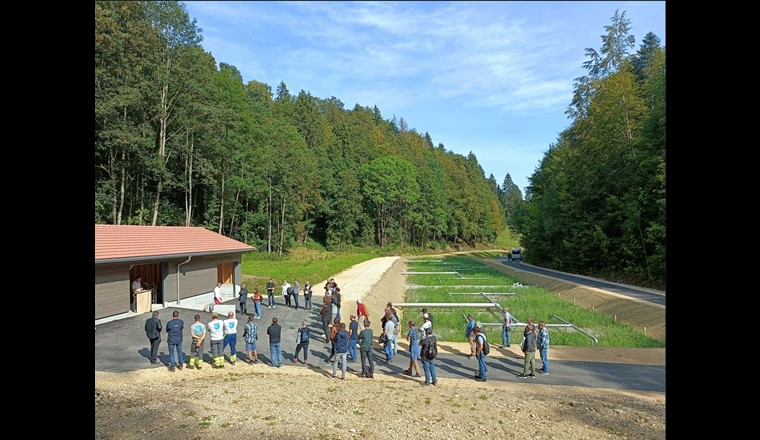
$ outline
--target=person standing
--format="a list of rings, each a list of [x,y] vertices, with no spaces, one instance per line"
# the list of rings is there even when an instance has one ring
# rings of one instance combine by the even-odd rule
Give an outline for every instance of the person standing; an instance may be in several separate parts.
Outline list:
[[[475,355],[478,361],[478,373],[476,376],[476,381],[486,382],[486,370],[485,357],[486,355],[484,349],[486,344],[488,343],[484,332],[480,323],[477,322],[473,330],[474,338],[476,342],[476,350]]]
[[[346,380],[348,346],[349,336],[348,332],[346,330],[346,323],[339,323],[340,329],[335,336],[335,357],[333,362],[332,379],[336,379],[336,373],[339,360],[342,364],[342,380]]]
[[[331,299],[333,305],[332,312],[332,319],[334,320],[336,319],[341,320],[340,312],[341,304],[341,295],[339,287],[335,287],[334,292]]]
[[[386,362],[391,362],[394,355],[392,345],[392,339],[395,326],[391,312],[386,312],[386,319],[383,330],[383,334],[385,335],[386,342],[384,348],[385,353],[386,357]]]
[[[536,333],[532,324],[527,324],[525,331],[525,339],[522,345],[522,350],[525,356],[524,367],[524,372],[517,377],[524,378],[530,377],[535,379],[535,362],[536,340]]]
[[[207,328],[210,339],[210,343],[212,360],[212,368],[224,368],[224,357],[223,353],[224,335],[224,322],[218,318],[218,313],[214,312],[212,314],[212,321],[209,322]]]
[[[201,322],[201,318],[199,314],[194,315],[194,322],[190,327],[191,333],[190,356],[189,368],[194,368],[201,369],[203,364],[203,344],[206,334],[206,326]]]
[[[150,353],[149,357],[150,363],[154,365],[158,364],[157,356],[161,338],[162,323],[159,318],[159,311],[153,311],[151,317],[147,319],[144,326],[147,338],[149,339],[150,347]]]
[[[403,372],[414,377],[420,377],[420,367],[417,362],[420,357],[420,351],[421,351],[419,331],[414,321],[410,320],[408,323],[409,330],[406,337],[409,344],[410,358],[409,368]]]
[[[330,328],[331,351],[327,361],[332,361],[333,358],[336,352],[335,341],[335,337],[340,329],[340,321],[336,318]]]
[[[246,345],[247,357],[247,363],[254,364],[258,362],[257,343],[257,324],[254,322],[255,316],[249,316],[246,325],[244,329],[244,338]]]
[[[281,337],[281,327],[278,323],[278,318],[272,318],[272,324],[267,329],[267,335],[269,336],[270,348],[270,356],[271,362],[270,367],[274,367],[281,368],[282,366]]]
[[[308,310],[312,310],[312,299],[313,287],[307,280],[304,286],[304,308],[308,308]]]
[[[362,376],[366,378],[373,378],[374,366],[372,355],[372,347],[373,331],[370,327],[370,322],[368,319],[364,319],[363,323],[364,329],[359,333],[358,340],[360,343],[360,351],[362,370]]]
[[[224,320],[224,341],[222,349],[222,361],[224,350],[228,346],[230,346],[230,354],[229,358],[232,365],[235,365],[237,352],[236,349],[236,343],[238,323],[233,311],[230,311],[226,320]]]
[[[169,370],[173,372],[175,371],[175,367],[182,371],[184,363],[182,346],[184,323],[179,317],[179,311],[175,310],[172,314],[172,319],[167,322],[166,330],[167,334],[167,341],[170,359],[169,364]],[[176,352],[176,359],[175,356],[175,350]]]
[[[432,314],[429,313],[427,308],[423,308],[422,310],[423,318],[427,319],[431,322],[431,326],[433,323],[433,318]]]
[[[220,282],[219,281],[213,291],[214,303],[217,305],[222,303],[221,298],[222,300],[221,293],[221,289],[222,283]]]
[[[297,343],[293,360],[294,364],[298,362],[298,356],[301,349],[303,349],[304,353],[303,358],[303,364],[307,366],[308,353],[310,337],[310,330],[308,324],[306,320],[302,320],[301,325],[297,332],[297,337],[296,341]]]
[[[470,347],[470,353],[467,358],[470,359],[476,354],[476,350],[475,335],[472,333],[475,326],[475,322],[473,314],[468,314],[467,317],[468,322],[466,327],[465,336],[468,340]]]
[[[348,350],[351,362],[358,362],[357,348],[359,331],[358,328],[358,322],[355,315],[351,314],[350,319],[348,330],[349,334],[349,339]]]
[[[511,325],[514,319],[514,317],[509,313],[509,308],[505,307],[503,308],[502,325],[502,346],[499,348],[507,348],[511,346],[511,334],[510,336],[511,329]]]
[[[435,361],[435,357],[430,357],[429,353],[437,353],[437,342],[436,338],[432,333],[432,328],[426,328],[424,331],[425,335],[420,342],[421,348],[421,353],[425,354],[422,358],[422,365],[425,376],[425,381],[422,385],[437,385],[437,381]]]
[[[268,308],[274,308],[275,304],[274,299],[274,295],[275,283],[272,277],[270,277],[268,282],[266,286],[266,289],[268,297]]]
[[[397,315],[393,315],[390,320],[394,323],[393,334],[390,339],[392,346],[392,351],[394,357],[398,354],[398,339],[400,332],[400,321]]]
[[[356,300],[357,308],[356,314],[358,322],[363,323],[365,319],[368,319],[365,303],[364,305],[361,300],[359,299]]]
[[[293,297],[294,309],[298,310],[299,306],[299,291],[301,287],[299,282],[296,278],[294,281],[293,289],[292,287]]]
[[[326,292],[323,298],[323,303],[320,309],[320,312],[325,340],[325,344],[327,344],[329,340],[329,335],[330,331],[329,327],[331,322],[332,306],[329,295]]]
[[[135,278],[135,279],[131,284],[131,288],[133,292],[133,293],[142,291],[143,290],[142,285],[142,280],[141,276],[139,276]]]
[[[246,284],[242,284],[241,288],[239,292],[240,311],[243,315],[247,315],[247,310],[248,290]]]
[[[432,321],[430,321],[429,317],[426,318],[424,318],[424,322],[420,328],[421,335],[421,339],[424,339],[426,336],[426,330],[430,329],[432,333]]]
[[[257,319],[261,319],[261,308],[262,296],[257,286],[254,290],[253,298],[255,317]]]
[[[549,334],[544,321],[539,321],[539,329],[537,338],[536,342],[537,348],[540,358],[542,362],[542,367],[540,370],[541,374],[549,374],[549,362],[548,358],[549,338]]]
[[[291,306],[291,300],[290,296],[292,293],[292,286],[287,282],[289,281],[285,280],[282,285],[282,293],[284,300],[286,306],[289,307]]]

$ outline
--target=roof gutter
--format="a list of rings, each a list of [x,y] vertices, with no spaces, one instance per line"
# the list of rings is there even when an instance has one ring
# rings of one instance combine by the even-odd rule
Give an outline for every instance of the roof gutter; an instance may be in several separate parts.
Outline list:
[[[180,302],[180,266],[190,262],[192,258],[192,255],[190,255],[187,260],[177,265],[177,303],[179,306]]]

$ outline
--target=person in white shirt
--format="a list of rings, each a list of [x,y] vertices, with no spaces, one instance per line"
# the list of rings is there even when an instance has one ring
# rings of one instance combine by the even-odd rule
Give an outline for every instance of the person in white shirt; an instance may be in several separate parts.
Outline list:
[[[285,306],[290,306],[291,304],[290,297],[288,293],[288,289],[291,288],[291,284],[286,280],[285,280],[282,285],[282,294],[285,301]]]
[[[232,365],[235,365],[237,352],[236,349],[237,325],[238,323],[233,311],[229,311],[228,314],[228,319],[224,320],[224,341],[222,351],[222,360],[224,351],[229,344],[230,348],[230,354],[229,358]]]
[[[199,314],[194,315],[194,322],[190,327],[191,338],[190,351],[190,358],[189,367],[194,368],[201,369],[203,365],[203,344],[206,334],[206,326],[201,322],[201,318]]]
[[[221,304],[221,289],[222,283],[218,282],[213,292],[214,296],[214,303],[218,305],[219,304]]]
[[[511,324],[515,321],[513,316],[509,313],[509,308],[505,307],[503,308],[502,325],[502,344],[500,348],[507,348],[511,346],[511,334],[510,336],[511,328]]]
[[[138,292],[143,290],[140,276],[138,276],[131,284],[131,288],[133,292]]]
[[[223,368],[224,366],[223,346],[224,338],[224,322],[218,318],[218,313],[214,312],[212,315],[212,320],[208,325],[208,334],[210,338],[212,362],[212,368]]]

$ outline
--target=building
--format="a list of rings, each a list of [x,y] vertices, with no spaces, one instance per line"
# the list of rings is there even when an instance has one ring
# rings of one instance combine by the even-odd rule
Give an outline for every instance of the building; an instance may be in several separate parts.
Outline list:
[[[136,311],[138,300],[165,306],[173,306],[185,303],[211,300],[213,290],[218,282],[222,282],[225,288],[236,294],[241,278],[241,258],[243,253],[253,251],[253,247],[201,227],[114,225],[101,225],[95,224],[95,320]],[[131,284],[139,277],[146,292],[136,295],[132,293]]]

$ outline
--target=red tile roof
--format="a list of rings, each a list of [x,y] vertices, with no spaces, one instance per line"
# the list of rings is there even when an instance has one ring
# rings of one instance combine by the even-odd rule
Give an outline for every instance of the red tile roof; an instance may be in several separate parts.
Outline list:
[[[201,254],[212,254],[230,252],[247,252],[256,249],[246,244],[201,227],[159,226],[117,225],[105,225],[95,224],[95,262],[99,262],[119,260],[132,260],[146,257],[175,256],[183,256]]]

